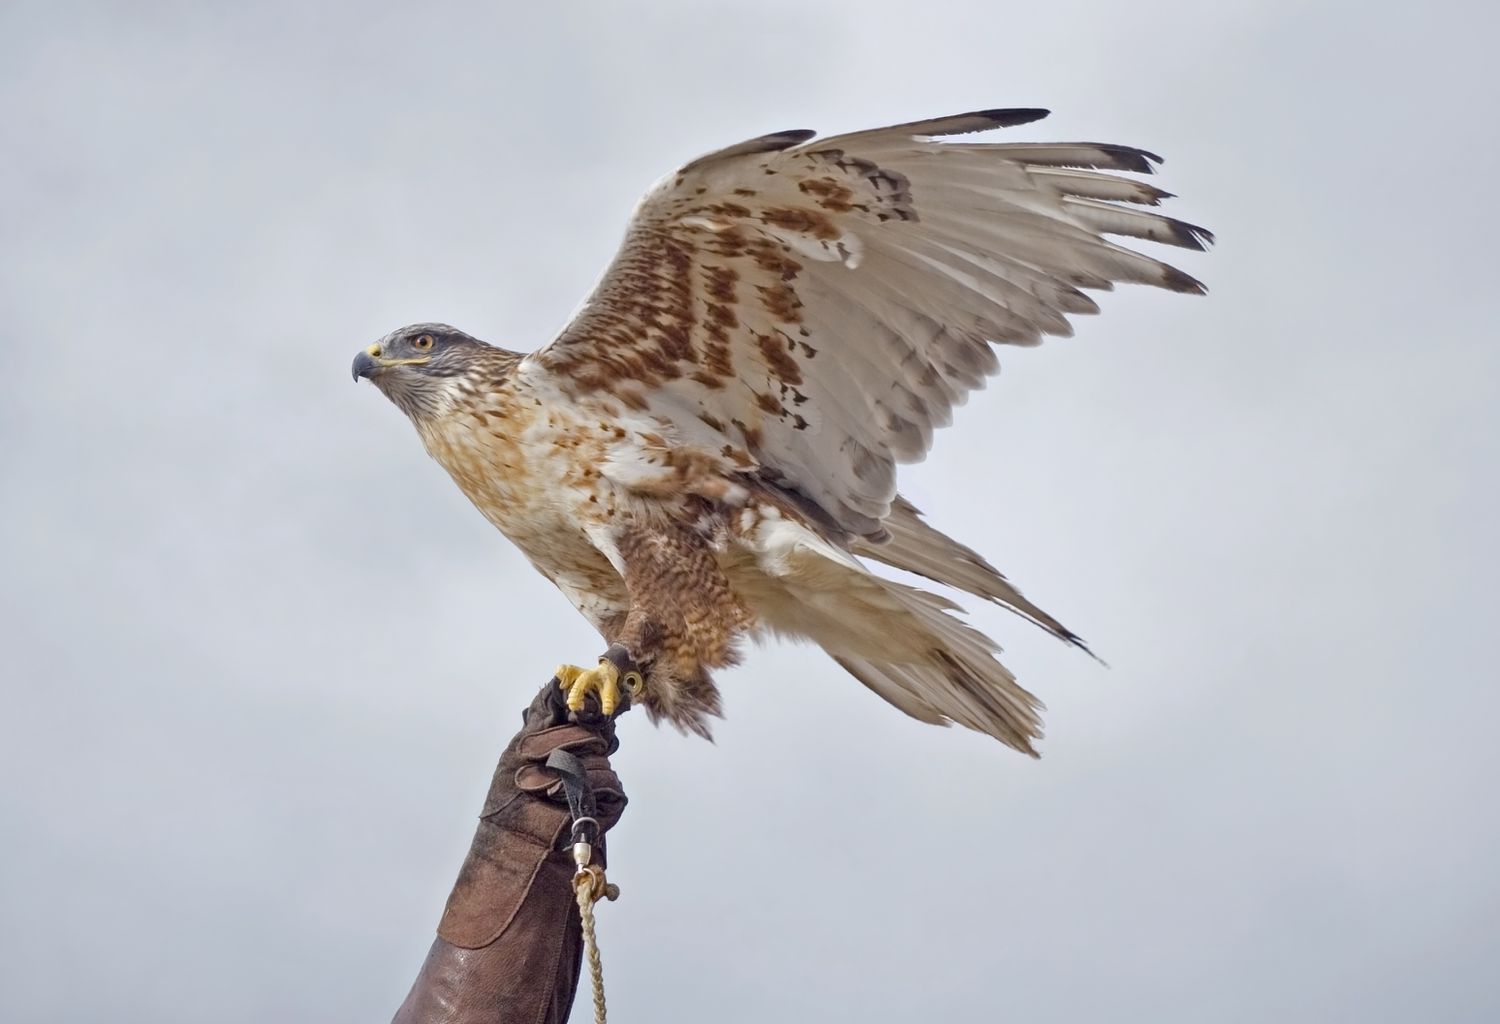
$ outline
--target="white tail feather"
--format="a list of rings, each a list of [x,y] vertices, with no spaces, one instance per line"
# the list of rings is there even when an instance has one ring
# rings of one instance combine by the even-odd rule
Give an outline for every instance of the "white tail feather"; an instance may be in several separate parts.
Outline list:
[[[874,575],[853,558],[799,523],[764,508],[744,533],[745,546],[729,555],[725,569],[737,594],[751,605],[766,632],[815,641],[872,691],[910,716],[929,723],[953,722],[989,735],[1018,750],[1036,756],[1032,740],[1041,736],[1040,701],[1018,685],[1010,671],[994,657],[1000,651],[996,642],[951,614],[959,607],[943,597]]]

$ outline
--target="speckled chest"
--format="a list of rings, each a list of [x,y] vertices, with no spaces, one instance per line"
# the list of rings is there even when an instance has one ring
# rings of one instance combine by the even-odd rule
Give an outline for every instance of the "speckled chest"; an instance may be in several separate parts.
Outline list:
[[[614,435],[605,425],[579,417],[566,409],[551,408],[507,388],[463,404],[419,428],[428,451],[440,463],[485,517],[515,543],[544,574],[556,581],[559,575],[593,574],[610,564],[589,539],[589,532],[607,524],[615,514],[620,496],[599,471]]]

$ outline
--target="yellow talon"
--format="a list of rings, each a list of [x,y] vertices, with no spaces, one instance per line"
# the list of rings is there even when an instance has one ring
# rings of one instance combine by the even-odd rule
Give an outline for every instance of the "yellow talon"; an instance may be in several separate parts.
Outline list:
[[[561,665],[554,674],[562,688],[567,691],[566,704],[571,711],[583,710],[588,693],[592,692],[597,695],[601,713],[607,716],[613,715],[620,702],[620,686],[623,682],[633,697],[639,697],[644,688],[644,681],[640,673],[632,671],[622,675],[614,664],[606,658],[601,658],[598,665],[590,670],[570,665]]]

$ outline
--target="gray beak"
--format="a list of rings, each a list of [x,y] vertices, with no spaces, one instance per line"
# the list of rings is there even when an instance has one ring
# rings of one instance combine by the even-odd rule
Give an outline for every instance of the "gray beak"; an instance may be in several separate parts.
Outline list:
[[[352,365],[352,376],[356,382],[362,378],[369,378],[380,368],[380,364],[369,351],[361,351],[355,358]]]

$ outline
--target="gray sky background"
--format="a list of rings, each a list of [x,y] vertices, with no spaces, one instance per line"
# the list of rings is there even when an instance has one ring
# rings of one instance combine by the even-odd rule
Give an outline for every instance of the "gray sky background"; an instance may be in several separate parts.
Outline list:
[[[76,4],[9,0],[0,13],[0,324],[0,651],[0,1019],[14,1022],[387,1020],[410,984],[465,848],[494,760],[528,698],[559,660],[586,660],[599,645],[582,619],[464,502],[394,408],[347,376],[354,351],[399,324],[437,318],[516,349],[550,340],[610,257],[634,200],[657,176],[697,153],[777,128],[845,130],[991,105],[1042,105],[1055,115],[1010,137],[1121,141],[1162,152],[1173,212],[1217,231],[1218,250],[1180,263],[1212,285],[1207,300],[1125,289],[1071,339],[1002,354],[1006,373],[967,407],[905,486],[939,526],[978,547],[1112,664],[1108,671],[994,608],[975,611],[1050,710],[1044,760],[1034,764],[977,735],[906,721],[811,649],[769,648],[723,679],[729,715],[712,747],[627,718],[618,763],[633,802],[611,845],[623,899],[600,912],[611,1005],[619,1020],[1479,1021],[1500,1019],[1500,816],[1495,645],[1500,351],[1494,340],[1497,8],[1489,4],[1204,3],[569,5],[432,4]]]

